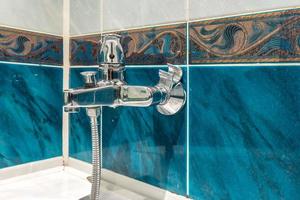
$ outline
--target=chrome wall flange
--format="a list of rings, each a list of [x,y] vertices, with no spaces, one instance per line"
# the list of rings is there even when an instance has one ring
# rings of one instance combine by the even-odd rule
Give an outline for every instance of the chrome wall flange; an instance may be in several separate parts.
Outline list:
[[[159,74],[160,80],[157,86],[162,91],[166,94],[165,99],[164,101],[157,105],[157,109],[161,114],[168,115],[172,115],[178,112],[182,109],[185,104],[186,100],[186,93],[181,82],[180,82],[182,78],[183,74],[182,69],[179,67],[175,66],[171,64],[168,64],[168,71],[159,70]]]
[[[183,87],[182,83],[177,83],[171,90],[168,98],[164,104],[161,104],[157,105],[157,111],[164,115],[173,115],[180,111],[184,106],[186,101],[186,93]]]

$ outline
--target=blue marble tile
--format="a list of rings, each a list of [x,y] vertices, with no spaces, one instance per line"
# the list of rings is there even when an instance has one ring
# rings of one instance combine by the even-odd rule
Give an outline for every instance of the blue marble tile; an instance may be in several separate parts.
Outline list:
[[[105,168],[116,172],[177,193],[186,194],[186,110],[184,109],[174,116],[164,116],[157,112],[155,107],[143,108],[120,107],[115,109],[111,108],[103,108],[103,164]],[[83,110],[80,116],[78,115],[71,120],[72,128],[70,135],[73,139],[72,156],[82,160],[89,161],[91,160],[90,132],[89,121]],[[158,68],[126,68],[126,80],[129,84],[138,85],[155,85],[158,81]],[[79,80],[79,76],[74,74],[82,70],[72,69],[72,83]],[[81,85],[82,83],[78,84],[74,83],[74,85]],[[186,82],[184,76],[184,83]]]
[[[299,41],[300,35],[300,9],[295,9],[291,10],[286,10],[261,14],[253,14],[245,16],[232,17],[228,18],[197,22],[190,23],[190,64],[211,63],[234,63],[281,62],[291,62],[300,61],[300,45]]]
[[[91,147],[91,142],[90,123],[89,119],[86,114],[86,111],[82,108],[79,113],[70,114],[70,123],[69,146],[69,150],[70,156],[83,161],[90,162],[91,162],[91,154],[92,156]],[[82,87],[84,83],[81,74],[80,76],[80,72],[85,71],[96,71],[99,69],[95,68],[71,68],[70,73],[70,86],[71,88]]]
[[[282,199],[291,200],[300,199],[300,66],[286,66],[274,67],[211,67],[207,68],[195,67],[190,68],[190,125],[190,193],[193,199],[250,199]]]
[[[10,61],[28,63],[42,64],[63,65],[63,41],[62,37],[43,34],[13,29],[0,27],[0,60],[5,61]]]
[[[62,68],[29,66],[6,64],[0,63],[0,114],[0,168],[11,166],[28,162],[40,160],[62,155],[62,140],[61,136],[62,128]]]
[[[127,65],[160,65],[169,63],[178,64],[186,64],[186,24],[178,24],[176,25],[171,25],[159,27],[146,28],[126,31],[116,32],[122,36],[121,43],[124,49],[125,57],[125,61]],[[71,38],[71,65],[93,65],[97,64],[97,53],[99,50],[98,43],[100,39],[100,35],[90,35],[86,36],[75,37]]]

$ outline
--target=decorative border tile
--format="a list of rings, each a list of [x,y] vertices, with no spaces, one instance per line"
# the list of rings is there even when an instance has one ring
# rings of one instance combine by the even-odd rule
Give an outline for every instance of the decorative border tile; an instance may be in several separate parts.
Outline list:
[[[98,42],[99,42],[101,38],[101,37],[100,33],[96,35],[80,36],[71,38],[70,41],[70,61],[71,65],[93,65],[97,64],[97,54],[99,50],[98,46]]]
[[[175,64],[186,64],[186,24],[180,24],[169,26],[159,27],[118,32],[116,32],[122,36],[121,42],[125,52],[126,60],[126,64],[131,65],[148,65],[155,64],[153,65],[165,64],[169,62]],[[71,65],[93,65],[97,64],[97,53],[98,51],[97,44],[100,39],[100,35],[91,35],[89,36],[75,37],[71,39]]]
[[[43,34],[7,28],[0,27],[0,60],[4,61],[8,61],[30,63],[44,64],[59,65],[63,65],[63,41],[62,37]]]
[[[190,24],[190,64],[211,63],[231,63],[270,62],[287,62],[300,61],[300,9],[282,11],[267,13],[213,20],[208,21],[194,22]]]

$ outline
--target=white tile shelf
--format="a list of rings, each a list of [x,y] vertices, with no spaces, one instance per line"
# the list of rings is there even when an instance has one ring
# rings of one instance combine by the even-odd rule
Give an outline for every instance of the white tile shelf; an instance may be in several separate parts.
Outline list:
[[[8,168],[0,169],[0,199],[13,200],[74,200],[85,196],[90,193],[91,185],[86,178],[91,172],[91,164],[71,158],[70,158],[68,166],[62,166],[62,160],[61,156],[56,158],[34,162]],[[189,200],[186,198],[133,179],[113,172],[108,170],[103,169],[101,187],[102,200],[185,200]]]

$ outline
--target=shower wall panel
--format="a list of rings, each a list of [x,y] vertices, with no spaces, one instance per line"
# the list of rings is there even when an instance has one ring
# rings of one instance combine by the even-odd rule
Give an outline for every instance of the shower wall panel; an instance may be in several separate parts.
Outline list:
[[[0,106],[0,168],[12,166],[29,162],[41,160],[62,155],[62,99],[62,68],[57,65],[62,65],[63,61],[62,52],[63,41],[61,37],[20,30],[0,27]]]
[[[57,67],[50,67],[28,66],[20,64],[8,64],[0,63],[0,111],[1,115],[0,120],[0,168],[12,166],[29,162],[41,160],[62,155],[62,134],[61,136],[62,127],[62,69]]]
[[[300,71],[299,65],[300,57],[300,27],[299,9],[287,10],[209,20],[194,21],[189,23],[188,36],[185,24],[170,25],[113,32],[122,34],[122,42],[126,55],[127,68],[126,81],[130,84],[153,85],[158,81],[157,70],[168,62],[182,66],[184,70],[184,83],[189,95],[186,107],[177,115],[170,117],[162,116],[153,108],[103,108],[103,135],[104,167],[116,172],[195,199],[299,199],[300,161],[299,135],[300,121],[299,93]],[[91,161],[89,123],[84,111],[80,115],[72,116],[71,125],[72,156],[87,161]],[[91,35],[71,38],[72,47],[71,60],[72,65],[97,65],[97,45],[100,35]],[[77,86],[81,85],[79,72],[71,73],[71,80],[77,79]],[[71,69],[75,72],[80,69]]]
[[[300,148],[299,137],[300,120],[299,116],[300,110],[300,69],[299,64],[289,65],[285,63],[300,61],[300,14],[299,9],[281,11],[196,22],[190,23],[189,48],[190,65],[189,70],[189,101],[190,105],[189,122],[189,136],[190,140],[189,151],[189,176],[190,196],[195,200],[206,199],[300,199],[299,187],[300,173]],[[268,63],[267,65],[257,64],[261,62]],[[239,63],[230,67],[230,63]],[[253,63],[246,66],[242,63]],[[276,63],[273,67],[271,63]]]
[[[190,109],[190,155],[190,194],[193,199],[259,199],[300,199],[300,139],[300,66],[270,66],[264,67],[260,66],[222,67],[209,67],[193,66],[190,70]]]

